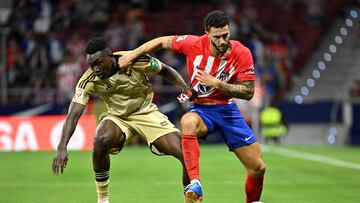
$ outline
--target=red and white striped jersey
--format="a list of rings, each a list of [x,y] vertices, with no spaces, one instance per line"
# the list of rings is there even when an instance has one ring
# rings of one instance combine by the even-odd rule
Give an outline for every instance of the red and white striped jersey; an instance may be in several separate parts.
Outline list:
[[[207,103],[226,104],[233,98],[216,89],[202,85],[197,81],[195,77],[197,70],[202,70],[217,78],[230,84],[232,84],[238,81],[244,81],[255,80],[254,66],[251,51],[238,41],[230,40],[231,46],[231,51],[229,55],[226,59],[221,59],[214,56],[210,50],[210,38],[206,35],[201,36],[187,35],[173,37],[172,45],[172,49],[177,52],[184,54],[186,56],[188,72],[191,77],[191,87],[195,89],[198,93],[198,97],[193,102],[200,103]]]

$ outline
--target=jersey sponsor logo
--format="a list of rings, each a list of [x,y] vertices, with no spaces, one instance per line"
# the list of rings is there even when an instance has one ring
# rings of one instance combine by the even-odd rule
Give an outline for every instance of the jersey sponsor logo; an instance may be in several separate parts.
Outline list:
[[[187,39],[185,38],[189,35],[185,35],[178,37],[176,40],[176,42],[178,42],[182,40]]]
[[[200,84],[199,84],[198,88],[201,93],[204,94],[209,92],[213,89],[211,87]]]

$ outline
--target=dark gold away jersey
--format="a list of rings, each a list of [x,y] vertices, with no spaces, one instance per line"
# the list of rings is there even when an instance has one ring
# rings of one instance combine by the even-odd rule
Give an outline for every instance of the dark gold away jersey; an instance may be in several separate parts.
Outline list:
[[[152,103],[153,91],[150,83],[145,73],[151,72],[158,73],[162,68],[161,62],[159,60],[148,55],[145,55],[138,58],[132,66],[132,70],[130,75],[118,72],[107,79],[101,79],[96,76],[90,68],[82,75],[77,84],[75,94],[72,101],[81,104],[86,105],[91,95],[95,93],[103,100],[106,105],[108,114],[116,116],[128,116],[132,114],[141,114],[150,112],[158,108]],[[115,52],[114,55],[121,55],[126,52]]]

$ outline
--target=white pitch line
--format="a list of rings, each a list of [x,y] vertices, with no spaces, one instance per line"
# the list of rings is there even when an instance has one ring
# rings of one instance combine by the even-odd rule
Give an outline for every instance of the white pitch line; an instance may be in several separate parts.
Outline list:
[[[279,147],[275,147],[263,146],[262,144],[262,149],[264,149],[264,151],[269,152],[275,153],[280,155],[294,158],[318,162],[325,164],[331,165],[344,168],[348,168],[358,170],[360,170],[360,165],[359,163],[349,162],[329,157],[307,153],[297,151],[289,149]]]

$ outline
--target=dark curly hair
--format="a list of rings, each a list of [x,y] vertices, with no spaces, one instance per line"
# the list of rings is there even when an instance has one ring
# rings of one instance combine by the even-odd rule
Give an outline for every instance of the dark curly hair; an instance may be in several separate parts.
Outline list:
[[[211,27],[218,28],[224,27],[225,26],[229,24],[230,20],[229,16],[227,16],[223,11],[217,10],[211,11],[213,12],[208,13],[204,19],[204,25],[205,31],[209,31]]]
[[[108,53],[112,51],[109,49],[105,39],[102,37],[95,37],[91,39],[90,39],[87,44],[85,49],[85,53],[89,54],[93,54],[97,52],[98,51],[106,51]]]

